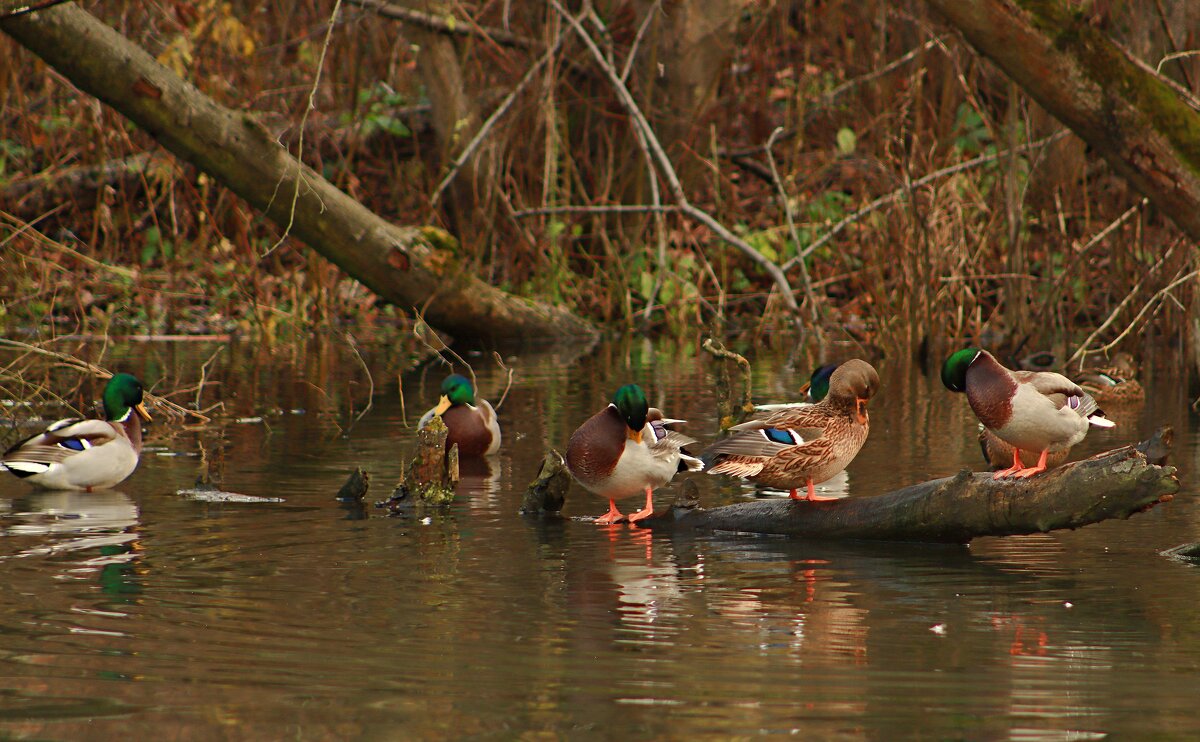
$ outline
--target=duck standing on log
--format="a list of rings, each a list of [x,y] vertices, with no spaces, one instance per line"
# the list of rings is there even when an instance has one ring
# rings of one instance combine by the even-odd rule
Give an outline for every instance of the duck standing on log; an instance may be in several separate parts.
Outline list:
[[[679,470],[698,471],[703,467],[700,460],[680,450],[695,441],[669,427],[685,421],[666,418],[660,410],[649,407],[644,391],[637,384],[628,384],[617,390],[608,406],[588,419],[571,434],[566,451],[566,464],[573,477],[588,491],[609,501],[609,511],[595,520],[599,524],[612,524],[627,519],[616,507],[616,500],[632,497],[645,492],[645,507],[627,517],[631,523],[653,515],[652,493],[654,488],[667,484]]]
[[[731,436],[712,445],[701,455],[704,460],[711,463],[707,471],[711,474],[726,474],[748,479],[767,486],[788,489],[792,499],[830,500],[816,495],[815,484],[828,480],[846,468],[860,450],[869,433],[868,403],[880,386],[879,376],[871,364],[859,359],[852,359],[839,365],[830,375],[828,394],[818,404],[781,410],[763,419],[748,421],[730,428]],[[796,490],[803,485],[807,485],[807,498],[801,498]]]
[[[481,399],[476,402],[474,388],[467,378],[458,374],[451,374],[443,380],[438,404],[423,415],[418,424],[418,429],[425,427],[434,416],[440,416],[448,430],[446,445],[447,450],[457,443],[460,456],[473,457],[495,454],[499,450],[501,442],[501,433],[496,414],[490,403]]]
[[[1014,477],[1027,478],[1047,470],[1049,454],[1066,450],[1083,440],[1090,426],[1114,427],[1114,423],[1106,419],[1093,398],[1065,376],[1051,372],[1011,371],[1000,364],[988,351],[968,347],[953,354],[943,364],[941,376],[944,385],[953,392],[965,392],[972,410],[986,429],[1014,448],[1012,467],[995,472],[994,478]],[[1027,468],[1020,459],[1020,450],[1039,452],[1038,464]]]
[[[0,457],[0,467],[37,486],[45,489],[90,491],[112,487],[126,479],[137,467],[142,446],[142,420],[149,421],[151,417],[143,404],[143,387],[137,378],[127,373],[118,373],[108,381],[102,394],[106,420],[72,418],[57,421],[41,432],[15,444]]]

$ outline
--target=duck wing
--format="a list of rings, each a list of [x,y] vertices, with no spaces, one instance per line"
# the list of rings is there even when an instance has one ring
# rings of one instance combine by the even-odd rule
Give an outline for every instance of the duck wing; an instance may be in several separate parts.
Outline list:
[[[1116,427],[1114,423],[1107,418],[1093,397],[1068,378],[1060,374],[1048,372],[1014,372],[1019,382],[1029,384],[1053,403],[1059,409],[1066,407],[1072,410],[1095,426],[1102,427]]]
[[[721,455],[760,458],[772,458],[781,454],[801,447],[824,448],[817,443],[823,440],[824,428],[811,427],[793,428],[779,428],[768,425],[763,421],[751,421],[730,429],[736,430],[736,434],[715,443],[704,452],[703,458],[707,459]],[[751,427],[747,427],[751,423],[755,424]]]
[[[1069,397],[1081,397],[1084,393],[1080,387],[1062,374],[1051,372],[1039,372],[1017,371],[1012,373],[1019,383],[1027,384],[1043,395],[1051,399],[1055,406],[1060,408],[1068,404]]]
[[[120,427],[102,420],[72,418],[57,421],[43,431],[17,443],[6,451],[0,461],[6,465],[24,462],[46,465],[61,462],[87,449],[102,445],[124,437],[124,432]]]

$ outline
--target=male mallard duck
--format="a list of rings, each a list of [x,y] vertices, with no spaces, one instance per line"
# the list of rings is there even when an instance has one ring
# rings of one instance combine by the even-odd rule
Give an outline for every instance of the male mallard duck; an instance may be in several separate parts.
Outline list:
[[[978,438],[981,451],[991,470],[995,471],[1009,468],[1014,462],[1014,451],[1012,446],[998,437],[981,423],[979,427],[979,434]],[[1057,468],[1067,460],[1070,452],[1068,447],[1060,451],[1049,453],[1047,459],[1047,469]],[[1038,456],[1040,452],[1024,450],[1020,453],[1028,460]]]
[[[831,377],[838,364],[834,363],[822,365],[813,370],[810,380],[801,385],[800,391],[805,395],[805,400],[800,402],[755,405],[754,410],[760,412],[770,412],[812,405],[821,401],[827,396]]]
[[[473,456],[490,455],[498,452],[501,442],[501,433],[494,409],[486,400],[475,401],[474,390],[470,381],[462,375],[452,373],[443,380],[438,404],[423,415],[418,424],[418,428],[423,428],[435,415],[441,417],[448,430],[446,447],[457,444],[460,456]]]
[[[121,372],[108,381],[102,393],[105,420],[72,418],[56,421],[45,430],[14,445],[0,457],[0,467],[37,486],[48,489],[75,489],[89,491],[112,487],[127,478],[137,466],[142,445],[141,421],[151,419],[143,403],[143,387],[133,375]]]
[[[702,455],[705,461],[713,461],[707,471],[712,474],[726,474],[751,479],[764,485],[789,489],[792,499],[801,499],[796,491],[801,484],[807,484],[807,500],[812,501],[830,499],[816,497],[815,484],[826,481],[845,469],[861,448],[869,432],[868,402],[878,389],[880,382],[877,372],[870,364],[859,359],[852,359],[838,366],[830,376],[828,396],[815,405],[782,410],[764,419],[748,421],[732,427],[733,435],[709,447]]]
[[[609,500],[609,511],[595,520],[600,524],[618,523],[624,518],[614,501],[645,493],[645,508],[627,517],[631,523],[653,514],[652,490],[670,481],[679,470],[699,471],[703,466],[701,461],[681,451],[682,447],[696,441],[670,429],[671,425],[684,421],[666,418],[660,410],[649,407],[643,390],[637,384],[628,384],[617,390],[608,406],[588,419],[573,432],[567,445],[566,462],[569,471],[584,488],[594,494]]]
[[[1092,395],[1098,404],[1107,405],[1138,404],[1145,400],[1145,391],[1136,378],[1138,370],[1137,362],[1130,353],[1122,352],[1115,355],[1109,365],[1084,369],[1074,377],[1079,386]]]
[[[972,410],[987,429],[1014,447],[1012,467],[995,472],[994,479],[1010,476],[1030,477],[1047,469],[1049,453],[1063,451],[1083,440],[1090,425],[1112,428],[1115,424],[1106,419],[1093,398],[1064,376],[1051,372],[1012,371],[1004,367],[987,351],[969,348],[953,353],[942,366],[941,377],[944,385],[952,391],[966,393]],[[1025,468],[1020,459],[1021,449],[1040,452],[1038,464]]]

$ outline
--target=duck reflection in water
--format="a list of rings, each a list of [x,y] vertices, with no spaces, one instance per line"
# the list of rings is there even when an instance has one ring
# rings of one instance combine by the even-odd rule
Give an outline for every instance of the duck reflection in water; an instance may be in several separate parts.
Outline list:
[[[139,554],[139,511],[135,503],[124,493],[112,489],[90,492],[58,490],[36,492],[13,501],[9,510],[0,516],[0,532],[8,543],[18,545],[18,550],[1,558],[5,559],[45,557],[78,552],[82,559],[66,562],[60,577],[75,579],[92,570],[98,570],[106,593],[137,592],[128,586],[129,566]]]
[[[474,510],[497,510],[504,506],[500,484],[501,461],[494,457],[464,457],[459,459],[459,473],[460,479],[456,489],[457,494]]]

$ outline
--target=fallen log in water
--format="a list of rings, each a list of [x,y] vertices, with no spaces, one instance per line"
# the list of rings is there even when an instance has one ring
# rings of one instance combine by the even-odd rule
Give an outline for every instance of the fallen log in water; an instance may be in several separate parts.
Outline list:
[[[792,536],[813,539],[850,539],[964,543],[978,537],[1040,533],[1060,529],[1071,529],[1112,518],[1125,518],[1168,500],[1180,487],[1173,467],[1150,464],[1140,449],[1161,438],[1161,431],[1150,441],[1109,451],[1027,480],[993,480],[990,473],[961,472],[956,476],[930,481],[873,497],[856,497],[820,502],[774,499],[743,502],[707,510],[678,504],[635,525],[661,531],[725,531]]]

